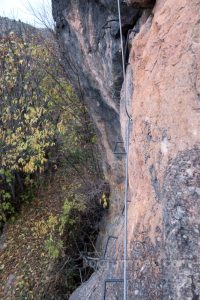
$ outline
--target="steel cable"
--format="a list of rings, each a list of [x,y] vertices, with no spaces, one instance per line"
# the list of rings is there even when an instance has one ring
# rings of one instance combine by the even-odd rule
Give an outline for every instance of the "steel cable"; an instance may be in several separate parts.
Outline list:
[[[128,215],[128,164],[129,146],[129,142],[130,124],[132,120],[132,119],[128,111],[127,105],[126,84],[126,74],[125,61],[124,48],[123,37],[122,26],[121,15],[120,0],[117,0],[118,6],[119,21],[120,31],[121,48],[122,60],[123,75],[124,83],[124,88],[125,108],[126,114],[128,118],[127,130],[126,132],[125,141],[126,153],[125,184],[125,189],[124,210],[124,264],[123,273],[124,279],[123,281],[124,285],[123,296],[123,300],[127,300],[127,235]]]

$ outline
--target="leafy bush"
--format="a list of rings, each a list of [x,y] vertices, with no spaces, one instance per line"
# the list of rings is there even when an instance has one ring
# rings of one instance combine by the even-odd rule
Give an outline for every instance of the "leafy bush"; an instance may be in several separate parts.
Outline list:
[[[46,296],[56,294],[68,296],[81,281],[88,279],[92,269],[84,266],[82,252],[94,251],[94,245],[98,230],[98,222],[101,217],[102,208],[108,208],[108,194],[98,187],[101,173],[98,163],[97,137],[83,102],[78,99],[69,83],[60,59],[56,43],[48,40],[41,43],[41,38],[18,36],[12,33],[8,36],[0,39],[0,54],[1,58],[0,65],[0,227],[4,223],[19,210],[22,203],[31,201],[37,190],[38,185],[46,184],[45,180],[56,176],[51,176],[57,170],[70,170],[68,176],[73,177],[69,182],[75,182],[73,186],[67,187],[67,193],[60,216],[50,215],[47,219],[37,220],[34,224],[34,237],[43,238],[47,255],[55,263],[52,271],[51,284],[47,283],[47,287],[43,282],[35,288],[35,295],[43,300],[42,292]],[[22,298],[28,297],[21,281]]]
[[[91,152],[91,148],[87,146],[92,138],[94,139],[94,134],[88,126],[84,127],[83,119],[88,123],[89,119],[85,114],[85,107],[76,97],[71,86],[67,81],[57,53],[56,44],[47,40],[45,44],[38,43],[38,38],[32,38],[28,41],[10,32],[10,35],[0,40],[0,54],[1,58],[0,65],[0,224],[3,222],[19,208],[22,201],[27,201],[32,198],[40,174],[52,166],[56,166],[63,158],[73,165],[84,161],[87,165],[87,158]]]

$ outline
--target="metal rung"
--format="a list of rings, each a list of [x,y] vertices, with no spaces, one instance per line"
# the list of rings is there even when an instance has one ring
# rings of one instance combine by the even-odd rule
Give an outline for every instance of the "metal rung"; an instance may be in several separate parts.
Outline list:
[[[104,257],[103,255],[104,259],[105,259],[107,251],[108,246],[110,239],[118,239],[118,237],[113,236],[109,236],[107,240],[106,247],[105,246]]]
[[[114,279],[115,278],[111,279],[106,279],[104,283],[104,293],[103,300],[106,300],[106,295],[107,289],[106,291],[107,287],[107,283],[123,283],[124,281],[124,279],[116,279],[118,278]]]
[[[116,155],[118,154],[125,155],[126,155],[126,152],[117,152],[116,153],[118,144],[124,144],[124,142],[116,142],[115,145],[113,153]]]
[[[112,279],[107,279],[106,278],[105,283],[110,283],[115,282],[113,283],[118,282],[122,282],[125,280],[121,279],[114,278]]]
[[[112,99],[116,99],[120,100],[121,98],[116,96],[112,96]]]
[[[114,152],[115,155],[126,155],[126,152]]]

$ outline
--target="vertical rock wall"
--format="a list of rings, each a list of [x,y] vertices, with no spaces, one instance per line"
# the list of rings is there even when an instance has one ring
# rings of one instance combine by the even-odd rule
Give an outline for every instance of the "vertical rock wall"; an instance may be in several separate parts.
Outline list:
[[[199,24],[200,16],[199,1],[189,1],[157,0],[155,7],[151,15],[141,28],[139,33],[133,42],[130,58],[133,74],[133,83],[134,89],[132,107],[132,113],[134,118],[129,161],[129,173],[131,196],[131,204],[129,208],[129,254],[139,268],[135,273],[135,279],[133,283],[137,295],[133,299],[200,299],[200,266],[199,262],[200,244],[200,192],[200,100],[199,96],[200,52],[200,28]]]
[[[66,67],[69,71],[68,59],[74,60],[85,100],[95,121],[101,139],[105,165],[111,181],[116,183],[123,178],[123,162],[112,154],[112,141],[119,139],[124,135],[127,120],[124,110],[124,93],[125,87],[128,98],[128,107],[133,119],[130,140],[129,171],[128,253],[128,299],[140,300],[165,299],[189,299],[194,300],[200,298],[200,266],[199,262],[200,244],[200,44],[200,4],[198,0],[173,0],[141,1],[127,0],[127,4],[123,4],[122,15],[124,40],[127,38],[127,29],[133,29],[129,38],[129,53],[126,86],[123,85],[120,104],[118,91],[122,83],[121,64],[119,44],[119,26],[117,20],[116,1],[53,1],[54,15],[58,28],[58,33],[63,46],[63,53],[66,60]],[[99,261],[99,268],[87,283],[83,284],[71,297],[71,299],[102,299],[104,280],[111,277],[119,278],[123,277],[123,217],[120,205],[112,227],[107,223],[108,232],[119,238],[110,240],[106,256],[110,261]],[[122,299],[122,284],[108,284],[107,299]],[[70,72],[69,77],[77,88],[77,79]]]
[[[120,101],[120,93],[122,82],[122,74],[120,44],[119,27],[117,5],[115,0],[94,1],[70,0],[66,1],[62,0],[52,1],[53,7],[53,15],[56,22],[58,36],[60,41],[60,45],[68,76],[80,98],[87,104],[90,114],[93,119],[97,129],[102,156],[104,172],[110,182],[119,183],[123,180],[123,165],[120,157],[116,157],[113,153],[116,141],[122,141],[120,129],[119,113]],[[125,3],[122,8],[123,18],[123,29],[125,36],[128,29],[134,25],[141,12],[139,8],[128,8]]]

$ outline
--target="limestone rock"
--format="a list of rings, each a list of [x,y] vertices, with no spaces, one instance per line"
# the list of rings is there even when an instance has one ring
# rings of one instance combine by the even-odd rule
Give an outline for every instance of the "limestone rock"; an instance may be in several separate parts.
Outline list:
[[[107,0],[95,1],[91,0],[86,2],[81,0],[76,1],[70,0],[67,1],[59,0],[53,2],[53,13],[56,23],[58,36],[60,40],[67,73],[79,96],[87,104],[91,116],[95,123],[100,140],[104,171],[111,182],[120,183],[123,178],[123,168],[120,156],[116,157],[113,153],[115,147],[115,143],[122,140],[120,129],[119,113],[120,101],[120,92],[123,80],[122,75],[122,66],[120,46],[119,26],[117,4],[115,0]],[[122,19],[124,36],[130,28],[133,27],[141,13],[140,9],[136,8],[130,8],[125,4],[122,5]]]
[[[199,255],[200,251],[200,101],[200,29],[199,25],[200,15],[198,0],[185,1],[157,0],[151,12],[150,7],[155,1],[124,1],[122,12],[124,41],[127,37],[127,29],[133,29],[128,42],[129,52],[126,80],[121,89],[122,81],[118,17],[114,1],[71,1],[53,1],[54,15],[57,24],[59,37],[63,44],[63,53],[66,59],[66,67],[71,70],[69,77],[77,88],[77,75],[78,73],[84,98],[89,108],[98,129],[104,155],[105,171],[110,174],[109,180],[116,182],[116,177],[123,179],[123,161],[114,158],[112,154],[113,140],[124,138],[127,122],[125,110],[125,93],[126,91],[128,109],[133,118],[130,139],[129,172],[128,249],[128,299],[141,300],[164,299],[199,299],[200,295],[199,275],[200,271]],[[123,278],[123,216],[120,204],[117,211],[116,205],[111,207],[111,211],[116,209],[115,220],[106,219],[108,229],[106,234],[111,233],[118,237],[108,250],[109,257],[117,259],[115,264],[100,264],[99,269],[92,277],[71,296],[71,300],[88,299],[102,300],[105,278]],[[110,284],[107,290],[107,299],[114,299],[122,293],[122,284]],[[122,93],[119,100],[119,89]],[[146,8],[141,12],[141,7]]]

